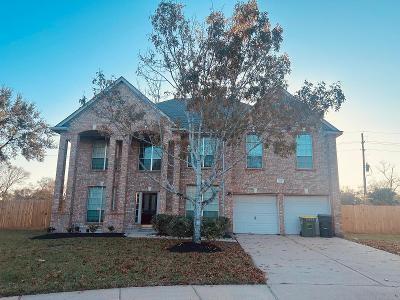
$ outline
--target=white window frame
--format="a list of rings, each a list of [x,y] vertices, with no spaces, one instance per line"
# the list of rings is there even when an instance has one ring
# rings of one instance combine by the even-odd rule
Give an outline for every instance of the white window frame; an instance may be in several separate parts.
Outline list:
[[[214,200],[216,203],[211,202],[202,208],[201,215],[203,218],[204,212],[205,211],[209,211],[205,209],[208,205],[213,204],[217,206],[217,210],[208,210],[210,211],[217,212],[217,219],[220,215],[219,200],[219,194],[218,192]],[[193,203],[189,200],[187,198],[185,205],[185,216],[187,213],[187,203],[190,203],[193,207],[192,211],[194,212],[194,207]],[[196,188],[196,186],[190,185],[186,187],[186,194],[188,194],[187,192],[188,188]],[[204,192],[201,196],[201,201],[205,200],[204,199]]]
[[[249,169],[262,169],[264,164],[263,160],[264,154],[263,144],[261,141],[261,140],[257,134],[253,133],[248,133],[246,136],[245,142],[246,160],[246,168]],[[248,157],[250,156],[247,147],[248,143],[249,144],[255,145],[256,143],[251,142],[251,143],[247,141],[247,138],[250,136],[257,136],[260,141],[257,145],[257,146],[260,145],[261,147],[261,166],[259,167],[249,167],[248,164]],[[255,147],[250,150],[250,151],[254,149],[255,149]],[[258,156],[251,156],[254,157],[260,157]]]
[[[154,148],[159,148],[161,149],[161,147],[152,145],[153,144],[148,144],[148,147],[151,147],[150,167],[150,169],[146,169],[145,167],[141,165],[140,160],[143,159],[145,159],[140,157],[140,153],[141,149],[145,144],[143,141],[139,146],[139,159],[138,163],[139,171],[159,171],[161,170],[161,166],[160,165],[160,169],[154,170],[153,169],[154,152]],[[156,159],[161,161],[162,159],[162,157]],[[162,153],[162,150],[160,150],[161,151]]]
[[[97,140],[93,142],[92,147],[91,165],[91,169],[100,171],[108,169],[107,168],[107,152],[108,144],[106,140]],[[100,144],[100,143],[104,144],[104,157],[97,157],[93,156],[95,155],[94,150],[96,146],[96,144]],[[93,168],[93,159],[99,159],[99,158],[103,159],[103,168],[101,169],[97,169]]]
[[[102,217],[102,215],[104,219],[105,212],[106,206],[105,208],[106,200],[105,193],[106,187],[104,186],[89,186],[88,190],[87,205],[86,210],[87,208],[86,215],[86,222],[89,223],[102,223],[101,219]],[[98,222],[94,222],[90,221],[87,220],[87,211],[89,211],[89,203],[90,199],[89,197],[90,193],[90,189],[101,189],[101,199],[100,208],[96,209],[99,210],[99,215]],[[102,210],[104,211],[103,215],[102,214]]]
[[[301,170],[313,170],[314,168],[314,150],[313,135],[309,133],[305,132],[305,133],[298,134],[296,138],[296,169]],[[299,156],[302,157],[311,157],[311,167],[299,167],[298,164],[298,156],[299,158],[298,152],[298,148],[297,150],[298,144],[298,140],[299,136],[309,136],[310,138],[311,144],[310,142],[311,148],[311,155],[309,156]]]
[[[201,168],[205,169],[210,168],[212,167],[210,166],[206,166],[204,165],[205,159],[205,139],[209,139],[211,142],[212,138],[206,136],[201,138],[201,151],[200,155],[201,159]],[[187,158],[187,167],[191,167],[191,166],[190,159],[191,161],[190,153],[188,153]],[[215,156],[215,153],[213,153],[213,160]]]

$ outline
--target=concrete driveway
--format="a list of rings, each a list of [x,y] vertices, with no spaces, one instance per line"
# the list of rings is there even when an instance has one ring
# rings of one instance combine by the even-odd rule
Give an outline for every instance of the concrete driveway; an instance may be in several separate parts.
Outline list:
[[[400,299],[400,257],[386,252],[338,238],[304,238],[296,236],[239,235],[237,237],[244,250],[250,254],[258,267],[267,272],[268,279],[267,284],[276,299],[391,299]]]

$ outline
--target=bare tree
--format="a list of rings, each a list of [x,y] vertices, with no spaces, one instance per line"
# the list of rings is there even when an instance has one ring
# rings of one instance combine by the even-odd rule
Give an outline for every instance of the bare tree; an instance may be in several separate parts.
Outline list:
[[[194,207],[194,230],[193,241],[199,243],[201,239],[201,218],[204,207],[216,198],[224,184],[224,176],[243,158],[236,158],[234,154],[244,142],[247,134],[251,133],[258,137],[254,144],[254,148],[260,143],[273,150],[275,154],[285,157],[292,154],[295,148],[295,137],[301,132],[318,130],[324,115],[331,108],[338,110],[345,99],[339,83],[335,83],[328,87],[322,82],[316,85],[306,82],[303,88],[294,97],[287,93],[285,76],[290,72],[290,62],[287,54],[281,54],[282,28],[278,25],[272,28],[266,12],[259,11],[256,1],[236,4],[232,17],[225,17],[221,11],[214,11],[201,23],[185,18],[182,4],[162,1],[151,18],[153,29],[150,39],[153,48],[141,56],[138,74],[148,79],[155,78],[160,85],[155,87],[179,100],[185,108],[185,118],[181,124],[171,124],[167,117],[152,119],[145,117],[147,113],[131,103],[126,103],[116,89],[110,89],[110,83],[95,89],[96,95],[108,100],[100,116],[107,118],[112,128],[125,136],[131,136],[159,146],[167,156],[173,155],[166,150],[165,136],[172,133],[167,131],[169,126],[182,137],[181,156],[172,158],[188,161],[195,175],[195,195],[188,195],[166,179],[159,180],[160,186],[191,202]],[[137,132],[140,126],[148,130],[145,134]],[[202,196],[207,193],[212,195],[207,198]],[[250,147],[247,152],[254,150]]]
[[[396,173],[396,169],[395,165],[392,164],[384,161],[381,161],[379,167],[378,165],[377,169],[382,176],[383,176],[384,180],[382,183],[383,187],[388,188],[394,192],[398,191],[397,190],[400,186],[400,176]]]
[[[13,166],[7,163],[0,163],[0,200],[4,200],[10,191],[10,190],[14,188],[25,181],[29,176],[29,173],[27,172],[22,168]]]

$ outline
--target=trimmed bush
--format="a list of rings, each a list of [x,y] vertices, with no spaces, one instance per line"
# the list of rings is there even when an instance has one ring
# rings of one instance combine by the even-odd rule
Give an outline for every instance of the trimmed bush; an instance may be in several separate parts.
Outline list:
[[[159,214],[152,217],[152,223],[154,230],[156,230],[159,235],[168,235],[168,227],[170,222],[174,216],[165,214]]]
[[[174,216],[169,223],[167,229],[167,233],[168,235],[180,238],[186,237],[190,237],[193,233],[192,228],[193,227],[192,223],[189,218],[188,218],[184,216]]]
[[[172,236],[180,238],[185,237],[189,237],[193,235],[193,217],[179,216],[163,214],[160,214],[153,217],[152,221],[153,227],[159,235],[165,235]],[[224,237],[229,228],[230,223],[228,218],[222,217],[216,218],[202,218],[202,237],[210,240]]]
[[[219,238],[223,238],[229,227],[229,219],[224,217],[219,217],[217,218],[203,218],[202,223],[202,236],[205,238],[210,240]]]

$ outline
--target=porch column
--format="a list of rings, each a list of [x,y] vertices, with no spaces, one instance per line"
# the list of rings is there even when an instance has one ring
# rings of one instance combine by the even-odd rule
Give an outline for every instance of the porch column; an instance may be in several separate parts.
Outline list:
[[[104,223],[103,223],[105,227],[112,225],[115,227],[112,215],[113,211],[112,206],[113,194],[113,190],[115,183],[115,156],[116,140],[114,137],[110,137],[107,148],[107,158],[108,162],[106,180],[105,187],[106,185],[106,197],[105,210]]]
[[[58,232],[64,230],[63,225],[60,221],[61,216],[59,215],[63,213],[64,200],[63,198],[64,188],[64,183],[66,167],[66,162],[68,146],[68,141],[64,135],[60,135],[60,139],[59,143],[57,165],[55,183],[53,198],[51,213],[51,219],[50,226],[51,226],[57,229]]]
[[[131,214],[127,214],[130,208],[129,209],[130,202],[127,193],[128,168],[129,164],[129,151],[131,146],[131,142],[130,138],[125,138],[122,142],[122,148],[120,168],[118,179],[118,189],[116,203],[116,213],[120,216],[119,219],[121,231],[125,231],[130,221],[126,219]]]
[[[76,178],[76,172],[77,166],[79,162],[78,160],[79,156],[79,145],[80,137],[78,133],[70,137],[70,154],[69,163],[68,176],[66,193],[65,206],[65,213],[69,213],[69,217],[67,226],[72,226],[72,218],[74,211],[75,186]]]
[[[166,205],[167,193],[166,189],[161,186],[161,185],[165,185],[167,181],[168,167],[168,140],[166,136],[164,136],[162,142],[164,146],[162,158],[161,162],[160,185],[159,199],[158,204],[157,213],[161,213],[162,214],[166,213],[167,209]]]
[[[181,150],[181,140],[180,136],[175,136],[173,146],[174,144],[174,149],[170,152],[173,153],[173,174],[172,178],[173,182],[172,183],[175,188],[179,191],[180,187],[180,179],[181,171],[180,173],[181,165],[181,160],[180,156]],[[179,215],[180,198],[178,195],[174,194],[172,197],[172,204],[171,206],[173,215]]]

